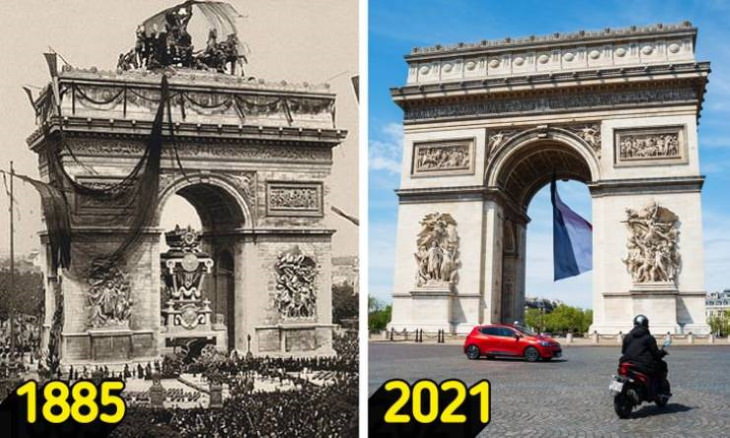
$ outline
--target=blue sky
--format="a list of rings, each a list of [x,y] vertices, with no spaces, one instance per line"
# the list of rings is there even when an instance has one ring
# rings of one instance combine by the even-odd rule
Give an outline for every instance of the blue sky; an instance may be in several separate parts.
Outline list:
[[[404,84],[407,70],[403,56],[414,47],[491,39],[629,26],[690,21],[699,28],[696,56],[698,60],[712,62],[712,69],[699,127],[701,170],[707,177],[703,191],[703,215],[705,258],[705,285],[708,292],[730,287],[730,280],[726,274],[730,268],[730,237],[725,229],[730,222],[730,211],[727,207],[727,190],[730,179],[730,127],[730,32],[730,0],[592,1],[561,1],[557,2],[525,0],[501,1],[408,0],[400,1],[371,0],[369,4],[369,232],[369,293],[385,302],[390,301],[393,270],[397,201],[394,190],[399,186],[402,132],[402,112],[390,99],[388,88]],[[552,282],[552,228],[549,189],[545,186],[531,202],[528,213],[533,220],[528,227],[527,270],[527,295],[555,298],[580,307],[591,307],[591,273],[586,274],[556,283]],[[579,182],[558,183],[562,200],[590,221],[590,198],[587,188]]]

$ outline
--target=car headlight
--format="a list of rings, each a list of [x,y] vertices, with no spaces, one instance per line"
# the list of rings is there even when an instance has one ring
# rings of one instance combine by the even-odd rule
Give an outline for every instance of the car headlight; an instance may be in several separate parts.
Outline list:
[[[540,345],[544,347],[549,347],[550,345],[550,343],[546,341],[540,341],[539,344]]]

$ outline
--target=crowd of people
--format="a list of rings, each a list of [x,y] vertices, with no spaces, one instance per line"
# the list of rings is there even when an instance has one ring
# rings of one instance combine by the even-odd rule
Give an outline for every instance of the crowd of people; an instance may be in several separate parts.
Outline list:
[[[358,352],[356,335],[346,335],[335,340],[336,357],[326,358],[288,358],[217,357],[212,360],[195,362],[185,366],[184,372],[200,373],[204,376],[213,375],[223,375],[229,381],[244,380],[253,373],[271,378],[287,379],[295,382],[295,390],[254,391],[252,387],[230,385],[230,395],[219,409],[194,408],[190,409],[160,408],[138,405],[129,407],[126,418],[113,433],[113,437],[280,437],[326,437],[357,436],[358,410]],[[332,376],[332,380],[325,385],[316,385],[301,377],[302,374],[315,373]]]

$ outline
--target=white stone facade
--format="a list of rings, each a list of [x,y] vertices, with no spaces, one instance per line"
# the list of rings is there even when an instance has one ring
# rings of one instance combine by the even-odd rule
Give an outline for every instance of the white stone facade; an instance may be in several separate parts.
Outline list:
[[[634,314],[645,313],[660,331],[708,333],[705,319],[701,207],[697,120],[710,64],[694,61],[695,28],[687,24],[622,29],[414,50],[408,57],[409,71],[406,86],[391,89],[393,98],[405,111],[403,156],[391,328],[468,332],[475,324],[521,320],[524,308],[526,213],[531,197],[553,177],[576,179],[589,185],[593,202],[593,297],[594,321],[590,330],[602,333],[628,332]],[[628,255],[627,209],[638,210],[655,203],[678,217],[676,242],[656,244],[650,250],[656,257],[645,264],[660,270],[668,245],[675,245],[682,258],[675,281],[658,284],[636,284],[623,261]],[[417,265],[414,256],[420,220],[435,212],[450,214],[459,233],[460,268],[450,290],[437,293],[416,287]]]

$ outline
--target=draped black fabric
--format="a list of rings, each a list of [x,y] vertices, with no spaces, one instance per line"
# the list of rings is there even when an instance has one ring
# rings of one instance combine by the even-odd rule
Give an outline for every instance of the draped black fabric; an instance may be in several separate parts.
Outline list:
[[[53,270],[60,266],[67,269],[70,265],[71,254],[70,256],[71,232],[69,205],[64,192],[46,183],[21,175],[15,174],[14,176],[32,185],[40,195],[42,207],[48,233],[49,244],[51,251],[51,262]]]
[[[71,148],[67,146],[62,133],[60,148],[47,148],[45,152],[49,171],[50,184],[22,177],[34,186],[41,196],[47,225],[54,269],[58,266],[69,269],[71,261],[71,244],[72,228],[69,202],[64,192],[67,186],[78,197],[90,197],[97,203],[108,203],[110,207],[118,210],[117,218],[129,228],[119,246],[112,252],[92,255],[88,265],[82,265],[82,274],[87,275],[96,271],[105,269],[119,262],[127,252],[139,239],[144,228],[150,225],[155,216],[155,208],[159,187],[159,183],[164,115],[170,96],[167,78],[163,74],[161,84],[161,97],[150,134],[143,154],[130,173],[117,183],[106,187],[93,187],[82,184],[69,175],[64,167],[61,156],[63,150],[68,151],[76,162],[83,166],[73,154]],[[120,200],[131,199],[129,205],[123,205]]]

